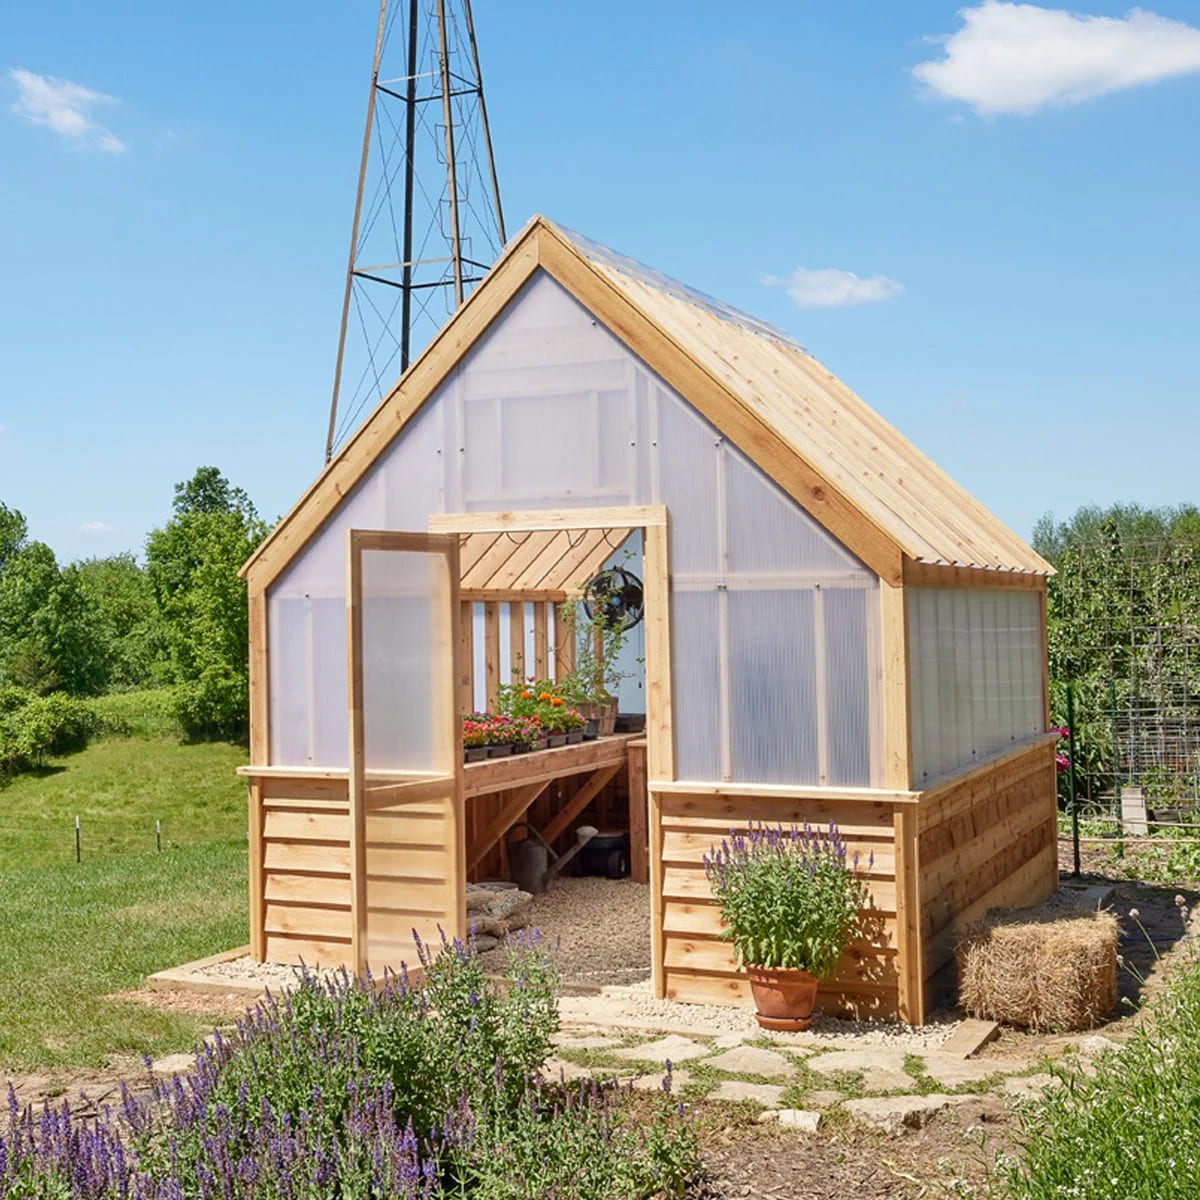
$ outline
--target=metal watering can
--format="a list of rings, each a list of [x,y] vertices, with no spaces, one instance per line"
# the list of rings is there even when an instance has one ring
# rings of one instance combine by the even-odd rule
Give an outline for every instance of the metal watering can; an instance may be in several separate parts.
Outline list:
[[[513,831],[524,828],[528,836],[524,840],[508,842],[510,872],[513,880],[521,890],[534,894],[543,892],[548,885],[598,832],[597,828],[587,825],[579,826],[576,830],[576,843],[561,856],[557,855],[536,829],[525,821],[513,826]]]

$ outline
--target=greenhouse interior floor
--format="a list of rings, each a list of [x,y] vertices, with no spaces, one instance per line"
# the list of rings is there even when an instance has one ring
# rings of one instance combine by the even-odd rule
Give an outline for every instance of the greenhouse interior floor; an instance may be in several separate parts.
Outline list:
[[[625,878],[616,880],[591,876],[567,876],[553,880],[546,892],[535,895],[528,927],[540,931],[542,945],[553,951],[564,984],[595,987],[636,984],[649,980],[651,955],[650,940],[649,885]],[[502,973],[506,951],[500,946],[480,956],[492,971]]]

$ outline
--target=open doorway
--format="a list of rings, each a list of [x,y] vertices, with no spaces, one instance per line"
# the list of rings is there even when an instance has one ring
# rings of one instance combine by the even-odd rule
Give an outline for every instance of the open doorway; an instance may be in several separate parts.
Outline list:
[[[650,979],[654,957],[649,877],[651,836],[646,797],[649,758],[670,753],[670,693],[665,510],[641,508],[514,514],[459,514],[430,518],[430,530],[459,538],[460,586],[458,693],[463,717],[480,717],[505,708],[508,682],[539,685],[572,697],[599,683],[616,699],[616,727],[593,729],[587,738],[568,745],[477,759],[464,765],[463,810],[468,918],[486,948],[517,927],[537,926],[557,955],[564,979],[570,985],[636,984]],[[595,580],[623,589],[623,606],[636,609],[636,619],[624,618],[615,639],[598,618]],[[513,884],[532,895],[516,902]],[[485,953],[503,957],[498,943]]]

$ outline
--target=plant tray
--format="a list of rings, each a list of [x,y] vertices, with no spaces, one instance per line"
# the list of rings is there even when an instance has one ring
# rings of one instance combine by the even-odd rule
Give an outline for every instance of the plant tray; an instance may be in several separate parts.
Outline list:
[[[489,758],[498,758],[510,756],[513,752],[513,748],[512,744],[504,744],[502,745],[494,745],[487,748]]]

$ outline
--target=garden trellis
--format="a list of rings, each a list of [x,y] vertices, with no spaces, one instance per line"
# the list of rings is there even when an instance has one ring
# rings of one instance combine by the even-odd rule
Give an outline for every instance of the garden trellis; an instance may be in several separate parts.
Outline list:
[[[1150,806],[1177,808],[1194,802],[1200,786],[1200,532],[1178,527],[1157,534],[1127,533],[1112,525],[1066,545],[1058,556],[1058,574],[1050,586],[1050,659],[1057,715],[1066,718],[1064,687],[1071,683],[1075,694],[1076,731],[1075,764],[1080,797],[1092,814],[1119,818],[1122,788],[1140,788]]]
[[[626,807],[633,871],[650,880],[651,974],[655,994],[679,1000],[747,1003],[746,982],[734,964],[702,866],[712,843],[750,821],[836,823],[864,863],[870,901],[863,933],[828,980],[825,1006],[921,1022],[945,976],[958,930],[992,906],[1038,902],[1056,886],[1054,737],[1049,736],[1043,607],[1049,565],[785,334],[538,217],[514,238],[484,281],[242,570],[249,589],[251,648],[251,951],[257,958],[395,967],[412,929],[466,932],[465,884],[505,871],[503,834],[522,820],[563,849],[594,804],[615,820]],[[645,731],[464,766],[458,717],[518,672],[563,678],[575,652],[557,612],[616,551],[633,546],[643,587]]]

